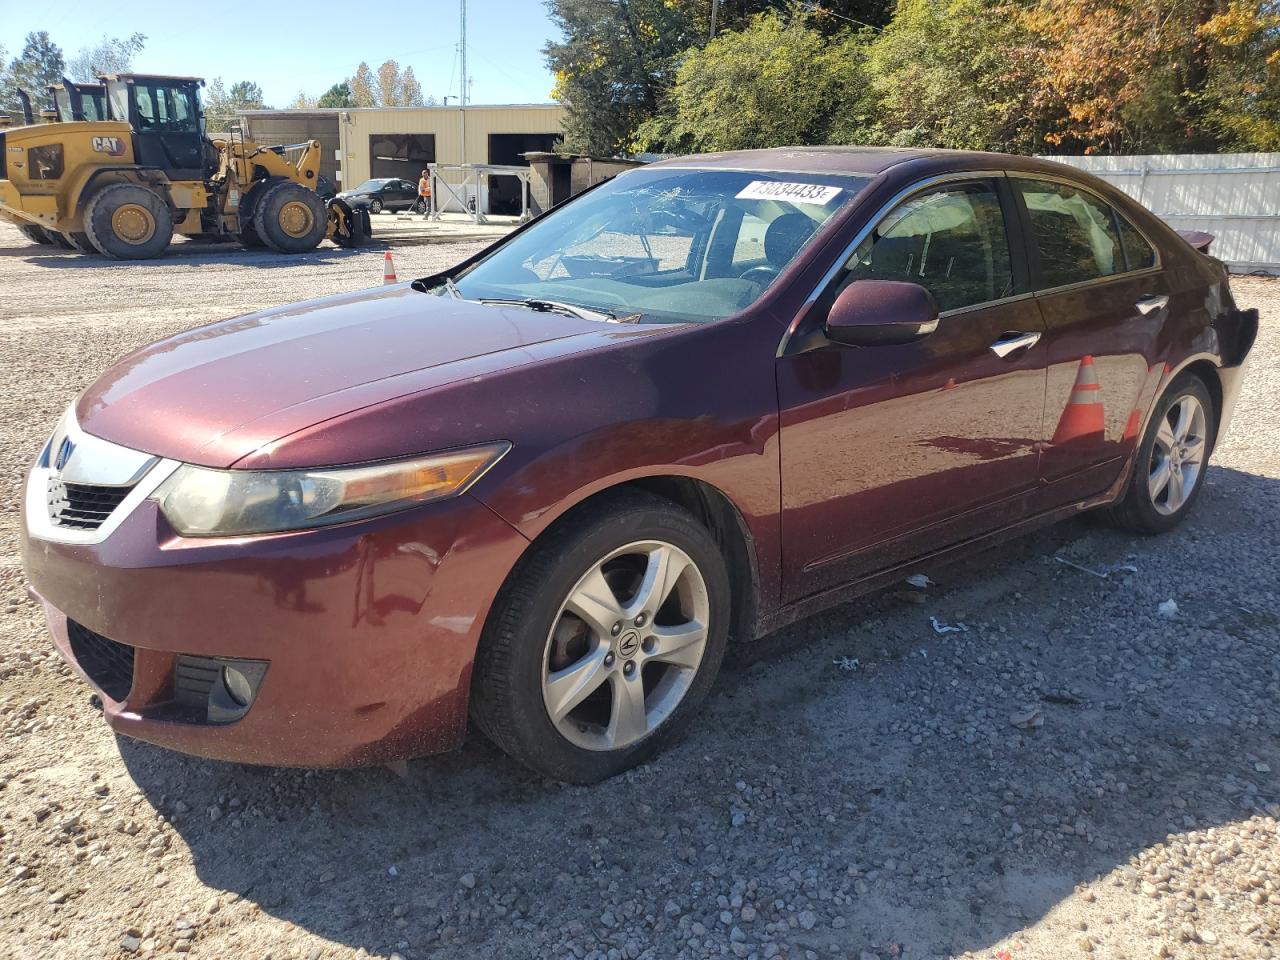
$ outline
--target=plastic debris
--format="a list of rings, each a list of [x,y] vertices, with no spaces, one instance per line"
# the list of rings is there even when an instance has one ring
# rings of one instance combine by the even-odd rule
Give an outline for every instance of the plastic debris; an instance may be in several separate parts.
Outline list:
[[[1016,728],[1024,730],[1032,730],[1043,726],[1044,720],[1043,715],[1038,707],[1033,707],[1028,710],[1011,715],[1009,723]]]
[[[1137,573],[1138,569],[1133,563],[1121,563],[1113,564],[1100,570],[1088,567],[1061,556],[1055,556],[1054,560],[1061,564],[1101,579],[1108,579],[1112,573]]]
[[[857,671],[860,667],[860,660],[855,658],[850,658],[846,656],[842,656],[832,660],[833,664],[843,671]]]
[[[919,589],[925,589],[936,583],[930,579],[927,575],[921,574],[913,574],[905,579],[906,583]]]
[[[1061,556],[1055,556],[1055,561],[1059,563],[1101,579],[1107,579],[1109,575],[1107,572],[1095,570],[1070,560]]]
[[[1177,604],[1172,598],[1158,604],[1157,610],[1160,617],[1167,619],[1174,619],[1178,616],[1179,608]]]
[[[933,629],[935,633],[940,635],[957,632],[967,632],[968,628],[966,624],[962,622],[953,625],[942,623],[935,617],[931,615],[930,620]]]

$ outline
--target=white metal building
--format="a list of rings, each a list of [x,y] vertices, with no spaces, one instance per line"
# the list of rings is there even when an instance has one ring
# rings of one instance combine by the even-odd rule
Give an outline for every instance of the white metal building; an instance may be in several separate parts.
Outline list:
[[[562,137],[565,108],[557,103],[522,105],[476,105],[440,107],[348,109],[338,110],[339,189],[349,189],[372,177],[397,177],[415,182],[429,163],[448,164],[525,165],[523,153],[550,151]],[[517,177],[489,177],[485,213],[520,213],[521,186]]]

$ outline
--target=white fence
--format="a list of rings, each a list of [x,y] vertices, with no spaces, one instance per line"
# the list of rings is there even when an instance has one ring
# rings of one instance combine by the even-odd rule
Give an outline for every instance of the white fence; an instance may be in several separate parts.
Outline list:
[[[1280,153],[1246,153],[1092,157],[1046,157],[1090,172],[1129,194],[1176,229],[1205,231],[1215,236],[1210,252],[1227,263],[1237,273],[1260,271],[1280,275]]]

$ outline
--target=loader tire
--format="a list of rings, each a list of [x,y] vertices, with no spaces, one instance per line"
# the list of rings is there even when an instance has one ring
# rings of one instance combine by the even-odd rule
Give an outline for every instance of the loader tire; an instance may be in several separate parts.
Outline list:
[[[86,206],[84,220],[86,233],[93,246],[104,255],[117,259],[148,259],[158,256],[169,246],[173,231],[172,219],[168,205],[154,190],[140,184],[124,182],[107,185],[93,195]]]
[[[40,229],[47,239],[47,242],[60,249],[69,250],[74,249],[69,239],[58,231],[41,227]]]
[[[37,244],[45,245],[52,244],[52,240],[41,226],[33,224],[21,223],[16,225],[18,230],[31,241]]]
[[[86,233],[82,232],[71,232],[63,235],[72,248],[82,253],[91,254],[97,254],[98,251]]]
[[[314,249],[324,238],[328,229],[327,212],[324,202],[315,192],[293,182],[285,181],[269,188],[255,204],[253,223],[255,233],[271,248],[281,253],[300,253]]]
[[[242,222],[242,227],[239,236],[239,240],[244,247],[250,249],[259,249],[266,246],[262,239],[258,235],[251,221]]]

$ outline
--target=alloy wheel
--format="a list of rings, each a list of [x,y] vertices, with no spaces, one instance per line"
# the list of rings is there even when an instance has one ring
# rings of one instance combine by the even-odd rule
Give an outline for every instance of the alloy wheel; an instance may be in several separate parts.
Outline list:
[[[1167,516],[1178,512],[1194,492],[1200,477],[1206,454],[1206,417],[1204,407],[1196,396],[1184,393],[1171,405],[1156,432],[1148,471],[1148,492],[1156,512]]]
[[[710,603],[705,579],[693,560],[676,545],[651,539],[621,546],[591,566],[570,591],[549,632],[543,657],[543,701],[550,719],[563,737],[584,750],[620,750],[644,738],[670,717],[693,685],[707,644]]]

